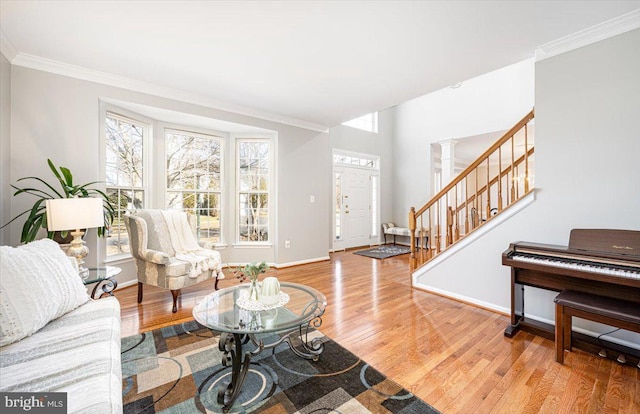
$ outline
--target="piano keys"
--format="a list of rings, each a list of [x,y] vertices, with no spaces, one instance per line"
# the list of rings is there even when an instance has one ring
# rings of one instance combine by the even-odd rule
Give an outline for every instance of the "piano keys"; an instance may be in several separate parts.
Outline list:
[[[597,229],[572,229],[568,246],[560,246],[526,242],[512,243],[502,256],[502,264],[511,267],[511,324],[505,329],[505,336],[512,337],[520,329],[552,339],[554,338],[553,326],[526,317],[524,299],[524,286],[530,286],[559,292],[568,289],[631,301],[640,304],[640,231]]]

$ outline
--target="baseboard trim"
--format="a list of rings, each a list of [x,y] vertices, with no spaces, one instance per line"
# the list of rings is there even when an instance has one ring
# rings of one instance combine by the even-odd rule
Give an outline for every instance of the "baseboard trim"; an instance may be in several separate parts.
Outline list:
[[[321,257],[303,260],[299,261],[291,262],[276,264],[272,267],[274,267],[278,269],[296,266],[306,264],[307,264],[329,260],[330,260],[330,256],[323,256],[325,257]]]
[[[416,286],[414,284],[414,288],[430,293],[465,304],[486,310],[506,316],[510,316],[510,309],[487,302],[482,301],[469,297],[434,287],[422,285]]]

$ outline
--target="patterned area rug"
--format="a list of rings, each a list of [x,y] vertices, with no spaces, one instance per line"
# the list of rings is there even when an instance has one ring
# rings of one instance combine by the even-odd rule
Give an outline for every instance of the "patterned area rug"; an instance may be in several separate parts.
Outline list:
[[[324,350],[317,362],[309,361],[298,357],[284,344],[254,357],[241,393],[229,413],[265,412],[270,413],[330,413],[437,413],[437,411],[392,381],[386,378],[363,361],[317,331],[313,333],[324,342]],[[219,335],[193,321],[121,339],[124,413],[221,413],[223,408],[217,403],[217,388],[231,379],[230,369],[221,366],[221,353],[218,349]]]
[[[366,250],[358,251],[353,253],[359,255],[378,259],[382,259],[386,258],[400,255],[410,253],[410,249],[408,246],[392,245],[383,245],[378,247]]]

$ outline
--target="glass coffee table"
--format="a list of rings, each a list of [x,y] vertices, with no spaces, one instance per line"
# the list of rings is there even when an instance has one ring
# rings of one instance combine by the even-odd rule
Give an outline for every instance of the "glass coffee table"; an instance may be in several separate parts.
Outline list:
[[[268,306],[248,300],[249,283],[219,290],[207,296],[194,306],[193,315],[196,321],[214,331],[221,332],[219,348],[222,353],[222,365],[227,367],[231,364],[232,372],[231,382],[219,390],[217,399],[225,412],[229,410],[239,394],[250,366],[251,358],[259,354],[266,349],[272,349],[285,341],[296,355],[306,359],[317,361],[323,350],[323,345],[317,338],[309,340],[309,333],[320,326],[327,302],[325,296],[317,290],[300,284],[280,282],[281,294],[279,302]],[[279,338],[269,343],[258,337],[268,337],[270,333],[278,334]],[[292,342],[298,335],[301,342],[300,348],[294,346]],[[243,346],[250,342],[255,346],[243,351]]]

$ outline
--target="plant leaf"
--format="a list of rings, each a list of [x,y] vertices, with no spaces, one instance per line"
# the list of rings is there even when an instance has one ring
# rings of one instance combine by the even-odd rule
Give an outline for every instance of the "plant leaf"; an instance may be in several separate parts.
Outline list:
[[[68,168],[64,167],[60,167],[60,170],[63,175],[65,179],[65,184],[69,187],[73,187],[73,178],[72,174]]]
[[[49,194],[42,190],[35,188],[21,188],[11,185],[11,187],[17,190],[13,195],[16,196],[20,194],[24,193],[38,197],[54,198]]]
[[[53,187],[50,184],[43,180],[37,177],[24,177],[19,179],[16,181],[21,181],[27,179],[33,179],[42,183],[54,192],[59,198],[63,198],[63,196]],[[55,198],[51,196],[50,196],[50,198]],[[19,187],[16,187],[12,186],[12,187],[17,188]]]
[[[50,159],[47,159],[48,164],[51,170],[56,177],[61,183],[62,181],[62,179],[60,175],[57,170],[57,169],[53,163]]]
[[[33,241],[37,237],[37,233],[38,233],[42,225],[43,213],[42,213],[38,215],[37,215],[28,234],[28,237],[27,242]]]
[[[69,198],[68,197],[69,195],[66,189],[66,186],[64,181],[61,175],[53,163],[49,158],[47,161],[51,171],[57,179],[65,193],[65,197]],[[63,198],[63,195],[59,195],[60,198]]]
[[[1,229],[5,227],[20,217],[30,212],[32,210],[30,209],[24,211],[18,215],[2,226],[0,228]]]

